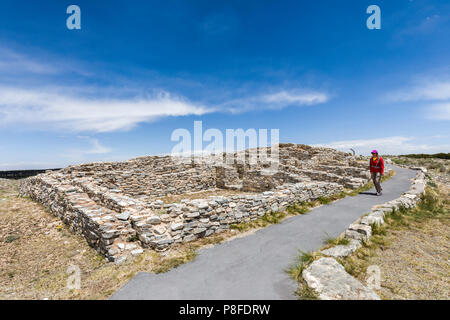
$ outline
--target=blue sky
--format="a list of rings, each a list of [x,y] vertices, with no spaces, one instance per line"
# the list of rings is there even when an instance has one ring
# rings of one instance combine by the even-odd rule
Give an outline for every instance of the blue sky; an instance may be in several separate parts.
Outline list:
[[[365,155],[376,147],[381,153],[419,153],[450,152],[450,5],[449,1],[417,0],[375,1],[354,0],[342,1],[106,1],[43,1],[3,0],[0,12],[0,170],[59,167],[81,162],[123,160],[138,156],[170,153],[176,143],[169,138],[176,128],[193,129],[194,121],[202,120],[204,129],[279,129],[280,141],[330,146],[347,151],[352,148]],[[73,3],[81,8],[81,30],[68,30],[66,8]],[[374,3],[381,8],[381,30],[368,30],[366,8]]]

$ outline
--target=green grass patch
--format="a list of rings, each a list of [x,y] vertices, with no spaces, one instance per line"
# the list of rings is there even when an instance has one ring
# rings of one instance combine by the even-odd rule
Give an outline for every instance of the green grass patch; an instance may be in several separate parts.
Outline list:
[[[432,181],[428,181],[427,184],[429,186],[433,188],[436,188],[437,186],[437,184],[436,183]]]
[[[295,293],[301,301],[302,300],[319,300],[319,297],[315,291],[307,285],[305,281],[303,279],[299,282],[299,286]]]
[[[6,243],[10,243],[19,239],[20,237],[17,235],[8,235],[5,240]]]
[[[274,212],[272,211],[265,214],[261,217],[251,221],[247,222],[243,222],[236,224],[232,224],[230,225],[230,229],[239,230],[237,231],[243,232],[251,229],[265,227],[269,225],[269,224],[273,224],[281,222],[285,217],[287,213],[281,212]]]
[[[286,213],[277,211],[272,211],[267,213],[261,218],[261,219],[269,224],[275,224],[279,223],[286,217]]]
[[[414,154],[400,155],[399,157],[409,158],[420,159],[434,159],[432,158],[439,159],[450,159],[450,153],[437,153],[435,154]]]
[[[130,242],[135,242],[139,240],[139,238],[137,234],[133,235],[132,235],[127,238],[127,241]]]
[[[347,238],[341,237],[337,237],[335,238],[327,236],[324,241],[326,244],[335,246],[336,245],[348,245],[350,242],[351,241]]]
[[[286,210],[289,214],[294,215],[300,214],[304,214],[310,211],[311,207],[311,204],[304,202],[299,202],[299,203],[288,206]]]
[[[170,270],[170,269],[175,268],[182,264],[186,263],[193,260],[197,255],[197,253],[195,249],[191,248],[191,249],[187,250],[183,255],[175,257],[165,258],[161,258],[159,262],[158,261],[157,266],[154,270],[155,273],[164,273]]]
[[[317,293],[311,288],[307,285],[302,276],[303,271],[307,268],[307,266],[320,256],[320,255],[316,253],[299,251],[299,253],[296,258],[296,263],[284,271],[290,276],[290,277],[299,283],[299,285],[295,293],[300,300],[315,300],[319,299]]]
[[[319,202],[319,203],[324,205],[328,204],[332,202],[332,199],[329,197],[324,197],[322,196],[317,199]]]
[[[386,228],[382,225],[375,223],[374,223],[370,225],[372,230],[372,235],[386,235],[387,233]]]
[[[287,269],[285,270],[294,280],[299,281],[300,278],[301,280],[301,275],[304,269],[311,263],[312,263],[317,256],[317,254],[311,252],[307,252],[299,251],[299,253],[296,258],[296,263],[291,266]]]
[[[383,234],[381,235],[375,235],[371,237],[370,241],[375,245],[384,249],[384,248],[389,246],[390,245],[390,241],[387,240],[385,236],[387,234]]]
[[[328,198],[332,200],[333,201],[338,200],[344,198],[348,195],[345,191],[342,191],[342,192],[329,196]]]

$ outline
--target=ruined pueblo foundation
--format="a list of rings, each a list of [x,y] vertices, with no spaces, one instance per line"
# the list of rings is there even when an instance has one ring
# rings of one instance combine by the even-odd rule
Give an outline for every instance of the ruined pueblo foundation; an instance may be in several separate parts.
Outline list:
[[[347,153],[339,152],[334,149],[293,144],[280,144],[276,169],[272,166],[274,160],[250,165],[245,161],[251,153],[265,151],[270,155],[271,148],[250,149],[232,154],[232,162],[210,161],[212,156],[201,158],[181,158],[170,156],[145,156],[122,162],[112,162],[92,163],[72,166],[56,171],[43,173],[23,180],[20,189],[21,196],[28,196],[41,203],[74,231],[83,234],[90,245],[111,261],[121,262],[131,255],[139,255],[145,247],[163,250],[177,243],[190,241],[224,231],[233,224],[254,220],[267,212],[281,210],[296,202],[313,200],[339,193],[345,188],[356,188],[366,183],[369,177],[366,163]],[[222,154],[223,159],[230,154]]]

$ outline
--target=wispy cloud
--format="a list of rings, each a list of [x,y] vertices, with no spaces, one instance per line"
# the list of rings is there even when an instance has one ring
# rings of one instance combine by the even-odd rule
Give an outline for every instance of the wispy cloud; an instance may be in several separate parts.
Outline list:
[[[420,20],[412,21],[406,24],[408,26],[396,33],[396,36],[403,36],[408,37],[420,35],[426,35],[430,33],[434,32],[440,27],[447,23],[450,17],[450,15],[444,15],[444,16],[437,14],[431,14],[425,17]]]
[[[417,85],[410,86],[406,88],[401,89],[388,94],[388,99],[395,101],[404,101],[441,100],[445,100],[450,99],[450,81],[441,80],[443,81],[424,81]]]
[[[426,115],[428,119],[437,120],[450,120],[450,102],[444,102],[446,103],[435,104],[428,107],[426,111]]]
[[[192,103],[180,97],[176,97],[164,92],[159,93],[151,97],[111,98],[95,98],[79,97],[57,89],[42,91],[35,89],[23,89],[3,87],[0,90],[0,125],[15,124],[19,123],[33,125],[37,127],[50,127],[78,132],[83,131],[106,132],[130,129],[139,123],[153,121],[161,117],[195,115],[200,115],[213,111],[202,105]]]
[[[74,75],[85,76],[92,76],[91,71],[78,61],[70,60],[47,53],[40,52],[32,48],[28,48],[26,53],[3,46],[0,45],[0,81],[8,80],[13,76],[19,76],[27,78],[33,78],[40,82],[46,77],[50,77],[60,75],[65,75],[69,74],[73,77]]]
[[[422,112],[426,119],[433,120],[450,120],[450,80],[446,79],[440,80],[423,80],[419,82],[419,84],[414,85],[392,92],[388,94],[388,100],[396,102],[420,102],[426,105],[423,109]]]
[[[277,110],[292,106],[305,106],[323,103],[331,99],[327,93],[311,90],[276,86],[269,88],[255,88],[250,92],[230,92],[227,98],[219,102],[207,102],[209,97],[197,96],[196,102],[184,96],[151,87],[134,86],[132,82],[124,86],[116,85],[102,85],[82,86],[64,81],[66,73],[73,71],[61,67],[61,59],[51,59],[52,63],[44,62],[49,60],[38,54],[33,55],[25,54],[0,46],[0,126],[23,125],[30,129],[59,130],[71,132],[108,132],[131,129],[141,123],[151,122],[167,117],[174,117],[194,115],[199,116],[209,113],[220,112],[242,113],[254,110],[272,109]],[[104,83],[97,78],[96,73],[86,73],[81,67],[77,72],[83,82],[95,83]],[[222,92],[229,91],[223,87]],[[21,82],[26,78],[26,83]]]
[[[10,49],[8,48],[0,47],[0,71],[4,73],[14,72],[15,73],[20,73],[27,72],[25,73],[44,74],[54,74],[58,72],[58,69],[53,65],[46,63],[44,63],[28,56]]]
[[[234,113],[239,113],[257,109],[282,109],[291,106],[302,106],[313,105],[327,102],[330,98],[326,93],[313,91],[293,89],[291,90],[281,90],[265,94],[258,94],[242,98],[234,99],[227,101],[221,105],[221,109],[226,109]]]
[[[352,149],[358,154],[369,155],[371,150],[376,149],[382,154],[390,154],[394,155],[398,154],[419,153],[427,153],[448,152],[450,149],[450,144],[437,144],[421,143],[419,139],[415,137],[394,136],[390,137],[387,137],[371,139],[344,140],[340,141],[335,141],[322,144],[316,144],[315,146],[329,147],[343,151],[348,152]]]
[[[5,126],[13,124],[25,124],[39,128],[45,128],[62,129],[77,132],[89,131],[96,132],[107,132],[131,129],[140,123],[153,121],[165,117],[194,115],[198,116],[214,112],[226,112],[239,113],[257,109],[281,109],[288,106],[311,105],[326,102],[329,98],[326,94],[317,92],[280,91],[268,94],[261,94],[249,97],[232,100],[219,105],[209,106],[201,103],[189,101],[187,98],[161,91],[151,95],[131,95],[128,91],[125,98],[116,93],[113,97],[107,97],[103,94],[92,95],[92,89],[84,92],[78,88],[57,88],[27,89],[11,87],[0,87],[0,126]],[[111,88],[105,91],[110,92]]]

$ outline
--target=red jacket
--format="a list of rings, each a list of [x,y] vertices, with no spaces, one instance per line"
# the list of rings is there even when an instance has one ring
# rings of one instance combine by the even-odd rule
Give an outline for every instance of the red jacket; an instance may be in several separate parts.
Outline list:
[[[382,176],[384,173],[384,162],[382,158],[380,157],[378,157],[377,161],[373,161],[373,157],[371,157],[370,160],[370,172],[381,172]]]

